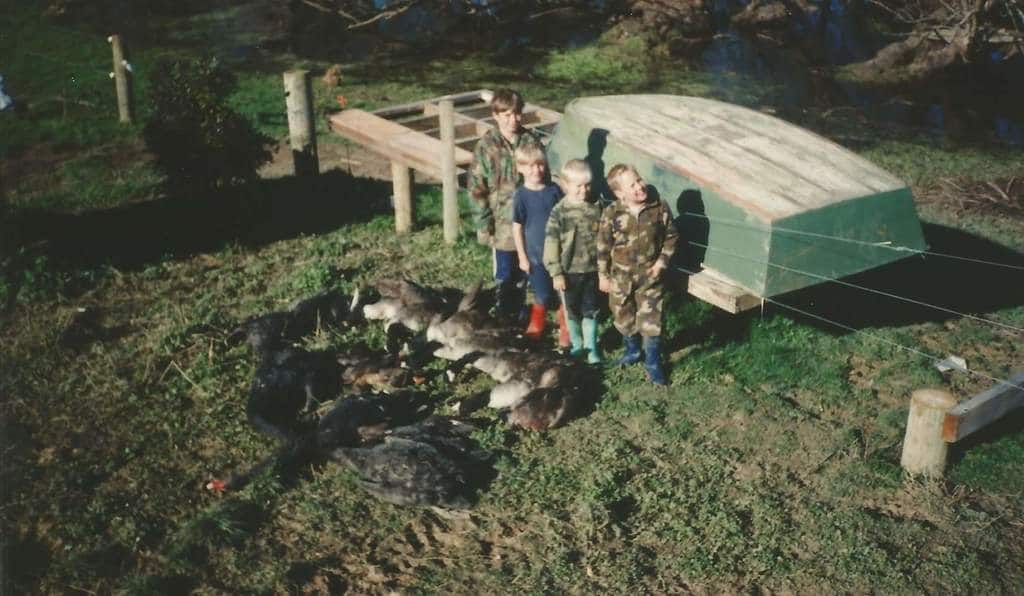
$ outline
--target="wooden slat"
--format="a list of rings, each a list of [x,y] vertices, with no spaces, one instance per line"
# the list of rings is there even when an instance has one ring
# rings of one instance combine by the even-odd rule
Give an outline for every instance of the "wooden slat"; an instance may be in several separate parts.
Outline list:
[[[688,293],[702,300],[729,312],[735,314],[751,309],[761,304],[761,298],[751,293],[747,290],[731,282],[724,276],[710,269],[705,268],[700,272],[688,278],[687,287]]]
[[[950,409],[945,418],[943,429],[943,440],[950,443],[959,441],[1017,408],[1024,407],[1024,390],[1017,387],[1024,387],[1024,370],[1009,379],[1009,384],[1002,383]]]
[[[412,130],[371,113],[356,109],[348,109],[331,116],[329,120],[332,130],[396,161],[407,166],[436,177],[441,175],[439,159],[442,147],[440,140],[420,132]],[[456,148],[456,164],[464,167],[472,162],[472,153],[460,148]]]
[[[436,103],[443,99],[451,99],[457,108],[461,104],[480,101],[483,93],[488,92],[485,88],[473,91],[443,96],[379,109],[374,111],[374,114],[383,118],[389,118],[416,113],[431,114],[436,114]]]

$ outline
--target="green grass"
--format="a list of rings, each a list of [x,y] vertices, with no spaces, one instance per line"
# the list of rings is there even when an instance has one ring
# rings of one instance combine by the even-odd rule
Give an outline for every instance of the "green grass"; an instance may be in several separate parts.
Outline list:
[[[981,147],[975,146],[958,147],[954,146],[948,147],[937,146],[923,138],[914,143],[903,140],[884,140],[862,153],[865,157],[893,173],[911,185],[916,185],[942,178],[964,178],[968,180],[995,180],[1018,175],[1024,168],[1024,153],[1018,148]]]
[[[269,180],[201,206],[164,199],[153,229],[181,227],[180,242],[141,255],[52,253],[42,245],[13,246],[0,280],[0,396],[5,432],[3,528],[11,592],[171,593],[400,592],[559,593],[816,591],[835,584],[850,592],[1021,591],[1024,437],[1017,417],[955,451],[945,482],[905,479],[898,463],[910,391],[923,386],[947,386],[967,396],[991,384],[961,375],[945,379],[924,359],[862,334],[842,334],[774,309],[727,321],[706,304],[674,296],[665,319],[672,386],[666,391],[648,385],[639,367],[606,370],[593,412],[554,432],[532,433],[510,430],[491,412],[478,414],[477,442],[496,453],[497,477],[467,517],[380,504],[360,489],[353,474],[332,464],[268,471],[239,493],[216,496],[202,488],[209,479],[247,468],[275,448],[245,423],[245,400],[256,363],[249,352],[224,340],[236,323],[327,288],[351,290],[385,276],[407,276],[425,284],[463,287],[489,276],[490,255],[470,239],[463,196],[464,238],[451,247],[442,241],[440,190],[416,186],[416,229],[399,239],[383,202],[386,184],[329,175],[330,188]],[[11,213],[58,211],[84,222],[106,209],[151,199],[159,182],[142,157],[136,128],[117,126],[109,109],[70,104],[66,115],[49,100],[78,71],[84,99],[114,96],[106,72],[109,48],[94,34],[41,21],[31,9],[4,9],[0,53],[18,56],[3,73],[32,109],[0,124],[3,158],[53,153],[52,167],[10,189]],[[338,90],[314,86],[318,113],[329,113],[339,92],[355,107],[371,108],[464,89],[514,84],[536,102],[558,109],[585,87],[588,93],[650,91],[715,95],[710,78],[647,64],[634,47],[597,46],[533,54],[525,63],[485,56],[390,57],[390,62],[345,64]],[[932,148],[923,140],[879,139],[848,143],[906,179],[928,183],[937,177],[998,178],[1020,170],[1020,155],[975,146]],[[968,355],[972,366],[1005,376],[1020,363],[1019,342],[972,322],[920,322],[864,329],[880,339]],[[232,105],[273,137],[284,136],[280,75],[240,64]],[[1023,224],[1014,218],[959,216],[926,204],[922,216],[1020,250]],[[384,345],[379,325],[323,332],[306,342],[319,350]],[[438,406],[491,386],[489,379],[453,387],[435,379],[422,388]],[[136,54],[143,97],[151,58],[188,49],[152,46]],[[989,315],[1024,325],[1024,306],[1010,304]],[[752,106],[776,91],[751,87],[732,92]],[[619,354],[620,339],[605,320],[606,349]],[[79,62],[101,66],[88,78]],[[295,210],[315,213],[292,223]]]

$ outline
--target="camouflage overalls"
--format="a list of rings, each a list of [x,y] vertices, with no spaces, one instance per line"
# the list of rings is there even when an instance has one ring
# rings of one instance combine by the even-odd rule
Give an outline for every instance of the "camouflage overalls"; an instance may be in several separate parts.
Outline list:
[[[625,336],[641,335],[645,337],[656,337],[661,335],[663,299],[663,284],[660,278],[649,278],[646,271],[658,261],[667,266],[674,251],[678,235],[672,220],[671,212],[666,202],[649,200],[635,217],[621,200],[612,204],[603,211],[598,237],[598,274],[612,279],[613,287],[609,295],[609,304],[616,328]]]
[[[516,251],[512,233],[513,205],[512,196],[520,181],[516,166],[514,154],[516,149],[525,143],[533,143],[543,147],[539,137],[534,133],[525,129],[521,131],[516,144],[509,143],[495,127],[485,133],[476,145],[468,183],[470,194],[477,208],[477,229],[485,231],[490,237],[489,245],[498,250]]]

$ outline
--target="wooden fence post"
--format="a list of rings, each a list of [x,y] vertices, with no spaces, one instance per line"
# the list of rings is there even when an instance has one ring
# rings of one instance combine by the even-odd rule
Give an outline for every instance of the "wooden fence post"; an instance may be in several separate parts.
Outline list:
[[[133,103],[130,67],[126,57],[120,36],[115,34],[107,38],[112,47],[113,67],[112,77],[115,81],[119,118],[120,123],[131,124],[133,120]]]
[[[459,232],[458,187],[455,158],[454,104],[452,100],[443,100],[438,103],[440,136],[442,143],[441,168],[443,191],[443,221],[444,238],[447,244],[453,244],[458,240]]]
[[[412,220],[412,172],[410,168],[393,160],[391,164],[396,231],[399,235],[407,233],[411,230]]]
[[[943,439],[943,426],[947,412],[957,404],[957,399],[946,391],[933,389],[922,389],[913,392],[911,402],[901,460],[901,465],[907,472],[933,478],[942,477],[946,463],[947,444]]]
[[[313,115],[311,80],[307,69],[284,72],[284,81],[288,122],[295,175],[300,176],[315,175],[319,173],[318,156]]]

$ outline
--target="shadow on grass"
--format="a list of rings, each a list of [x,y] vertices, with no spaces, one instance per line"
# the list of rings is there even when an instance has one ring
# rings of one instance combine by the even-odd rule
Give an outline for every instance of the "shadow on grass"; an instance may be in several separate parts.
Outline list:
[[[979,316],[996,311],[1024,305],[1024,284],[1018,282],[1024,263],[1024,255],[990,240],[956,229],[934,224],[923,224],[924,233],[931,252],[1009,265],[1005,267],[932,255],[912,256],[892,264],[842,279],[845,283],[871,289],[875,292],[828,282],[774,298],[777,302],[855,329],[885,326],[901,326],[926,322],[939,322],[960,318],[959,312]],[[846,329],[778,305],[770,305],[771,309],[831,333],[847,333]],[[938,306],[947,311],[935,309],[920,303]],[[882,295],[876,292],[884,292],[904,299]]]
[[[202,197],[170,197],[111,209],[75,214],[56,213],[47,211],[24,211],[14,216],[13,227],[17,235],[16,246],[38,245],[40,252],[57,264],[70,268],[108,264],[121,268],[134,268],[168,256],[180,257],[221,249],[230,244],[257,246],[301,235],[327,232],[345,224],[361,222],[388,210],[389,183],[365,178],[354,178],[338,170],[333,170],[312,179],[286,178],[265,180]]]

